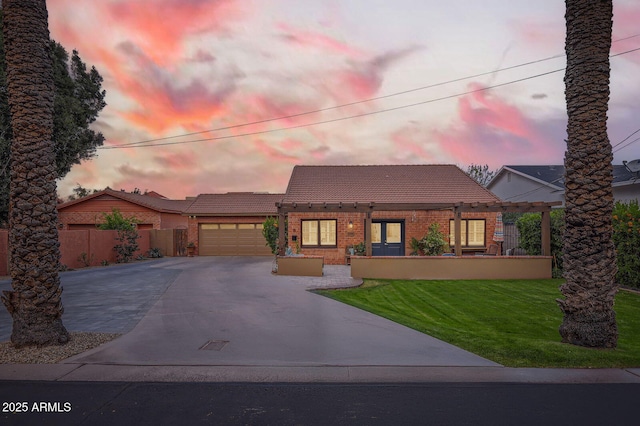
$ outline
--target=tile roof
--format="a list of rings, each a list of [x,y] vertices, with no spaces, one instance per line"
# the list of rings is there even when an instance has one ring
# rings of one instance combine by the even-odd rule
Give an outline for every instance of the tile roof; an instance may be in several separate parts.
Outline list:
[[[366,165],[364,166],[295,166],[290,179],[284,202],[314,202],[365,202],[388,203],[445,203],[468,202],[488,202],[501,201],[498,197],[477,183],[459,168],[454,165]]]
[[[161,212],[170,213],[182,213],[190,206],[193,200],[173,200],[160,196],[156,193],[149,195],[128,193],[123,191],[116,191],[108,188],[104,190],[79,199],[74,200],[58,205],[58,210],[83,202],[93,199],[106,196],[110,196]]]
[[[281,201],[285,194],[270,194],[266,193],[236,192],[237,193],[215,194],[200,194],[185,212],[185,214],[194,215],[206,215],[210,216],[229,215],[237,216],[242,215],[273,215],[277,214],[276,202]]]

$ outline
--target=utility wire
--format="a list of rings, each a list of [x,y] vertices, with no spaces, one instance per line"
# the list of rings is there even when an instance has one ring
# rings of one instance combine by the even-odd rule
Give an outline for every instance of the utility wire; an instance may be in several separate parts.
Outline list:
[[[208,141],[219,140],[251,136],[301,128],[353,119],[368,116],[380,114],[421,105],[427,104],[480,92],[536,78],[563,71],[563,68],[531,76],[473,90],[423,101],[380,110],[332,119],[279,128],[234,135],[219,136],[215,137],[184,141],[166,142],[154,144],[131,146],[124,145],[105,147],[100,149],[114,149],[141,148],[174,145],[188,144]]]
[[[223,127],[201,131],[188,133],[160,138],[149,139],[115,146],[107,146],[99,147],[96,149],[110,149],[132,147],[148,143],[161,141],[207,133],[218,131],[227,130],[275,121],[288,119],[327,111],[373,101],[384,99],[453,83],[514,69],[563,57],[565,53],[555,55],[545,58],[494,70],[459,78],[385,95],[339,105],[283,116]],[[613,41],[613,43],[620,41],[626,40],[640,36],[640,33]],[[639,50],[639,48],[609,56],[613,57]],[[213,139],[202,139],[198,141],[215,140]],[[160,146],[164,144],[150,145],[151,146]],[[281,129],[283,130],[290,129],[291,127]],[[247,135],[239,135],[235,137],[246,136]],[[513,82],[518,82],[522,80],[517,80]],[[437,100],[447,99],[449,98],[443,98]],[[191,141],[186,141],[186,143],[191,143]],[[419,105],[414,103],[412,106]],[[389,109],[390,112],[395,109]]]

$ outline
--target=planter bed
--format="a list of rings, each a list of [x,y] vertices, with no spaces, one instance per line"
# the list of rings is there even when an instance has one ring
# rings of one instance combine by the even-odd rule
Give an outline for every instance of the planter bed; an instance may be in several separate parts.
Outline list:
[[[277,263],[278,267],[277,272],[278,275],[309,276],[322,276],[323,274],[324,256],[277,256]]]

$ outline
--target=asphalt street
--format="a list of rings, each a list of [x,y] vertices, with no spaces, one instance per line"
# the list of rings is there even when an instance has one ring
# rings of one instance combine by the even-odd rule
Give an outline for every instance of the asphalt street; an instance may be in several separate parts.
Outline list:
[[[7,409],[7,403],[26,403],[24,412],[1,412],[0,423],[10,425],[184,425],[203,424],[226,425],[514,425],[638,425],[637,397],[640,386],[633,384],[591,384],[571,385],[467,383],[397,384],[304,384],[118,383],[0,382],[0,400]]]

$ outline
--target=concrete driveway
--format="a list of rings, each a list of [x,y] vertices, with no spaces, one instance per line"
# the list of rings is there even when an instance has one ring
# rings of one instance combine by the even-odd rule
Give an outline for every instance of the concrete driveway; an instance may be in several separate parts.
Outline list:
[[[168,258],[146,262],[69,272],[61,275],[65,313],[63,319],[69,331],[97,331],[126,333],[120,338],[57,364],[0,364],[0,380],[114,381],[125,382],[348,382],[391,383],[414,382],[627,383],[639,383],[639,369],[563,369],[507,368],[428,336],[368,313],[307,291],[311,287],[325,287],[350,281],[347,266],[325,267],[325,277],[317,278],[275,276],[270,273],[272,258],[230,258],[196,257],[192,258]],[[7,340],[11,328],[9,315],[0,308],[0,338]],[[0,289],[9,288],[9,281],[0,281]]]
[[[197,257],[176,259],[149,265],[148,269],[164,271],[162,280],[172,276],[170,285],[134,328],[127,334],[91,352],[76,357],[66,362],[89,364],[150,365],[269,366],[384,366],[493,366],[497,364],[413,330],[360,310],[312,293],[306,290],[315,281],[316,285],[332,278],[309,278],[277,276],[270,274],[272,259],[239,257]],[[116,304],[123,299],[119,297],[112,301]],[[111,301],[105,298],[104,304],[109,305]]]
[[[53,365],[0,365],[0,379],[88,381],[210,381],[299,382],[322,381],[354,382],[367,381],[512,380],[515,374],[529,380],[530,375],[519,372],[509,373],[500,365],[426,335],[358,309],[307,291],[315,287],[330,287],[340,282],[350,282],[347,266],[325,266],[325,276],[317,278],[279,276],[271,274],[272,259],[244,257],[196,257],[192,258],[168,258],[146,262],[69,272],[61,274],[65,312],[63,320],[69,331],[123,332],[123,336],[99,347]],[[10,317],[2,312],[3,338],[7,339],[10,332]],[[0,288],[8,288],[9,282],[0,282]]]

